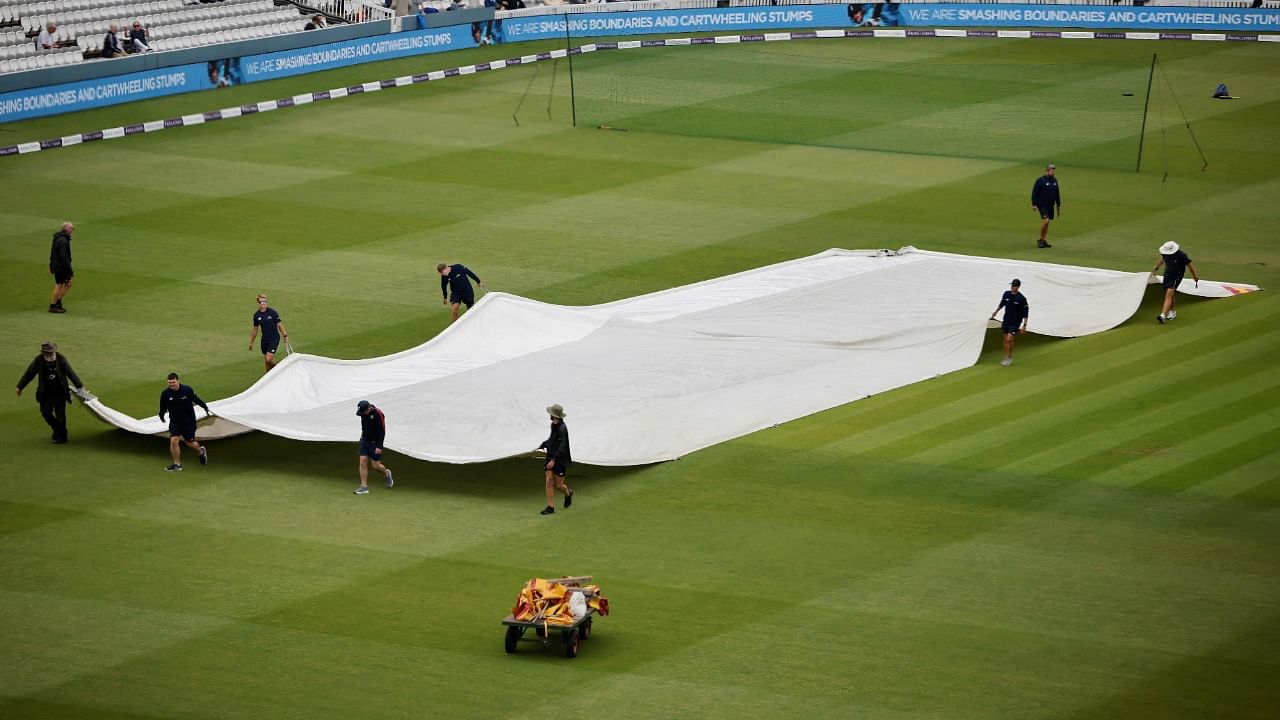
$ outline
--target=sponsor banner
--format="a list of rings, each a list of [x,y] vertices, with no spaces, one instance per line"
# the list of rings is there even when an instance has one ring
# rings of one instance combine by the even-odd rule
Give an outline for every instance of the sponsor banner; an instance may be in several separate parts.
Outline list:
[[[368,62],[475,47],[474,35],[471,26],[463,25],[429,30],[420,30],[352,40],[305,48],[242,57],[238,59],[238,78],[227,84],[238,82],[251,82],[279,78]]]
[[[1204,30],[1251,32],[1280,32],[1280,9],[1148,6],[1144,7],[1111,7],[1092,5],[1026,5],[923,3],[919,4],[903,3],[898,6],[899,24],[915,26],[962,26],[1117,29],[1153,29]]]
[[[642,34],[707,32],[744,29],[778,29],[840,27],[852,24],[851,14],[862,5],[836,5],[745,8],[717,8],[659,11],[628,11],[516,17],[501,20],[503,40],[513,42],[566,37],[566,19],[569,36],[578,37],[636,35]]]
[[[22,90],[0,94],[0,124],[16,121],[204,89],[212,87],[204,64],[192,64]]]

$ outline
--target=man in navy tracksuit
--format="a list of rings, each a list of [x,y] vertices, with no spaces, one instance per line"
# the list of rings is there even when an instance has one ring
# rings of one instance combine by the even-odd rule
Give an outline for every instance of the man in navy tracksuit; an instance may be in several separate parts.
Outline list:
[[[436,268],[441,276],[441,286],[443,298],[443,304],[451,304],[451,323],[458,319],[461,304],[465,304],[469,310],[475,301],[474,291],[469,279],[473,279],[483,288],[488,289],[476,274],[462,264],[449,265],[441,262]]]
[[[1053,163],[1047,165],[1045,175],[1038,178],[1033,186],[1031,197],[1032,208],[1040,214],[1041,224],[1037,247],[1042,248],[1049,248],[1053,247],[1046,241],[1049,224],[1055,217],[1055,210],[1060,216],[1061,208],[1059,186],[1055,176],[1056,168]]]
[[[380,462],[386,431],[385,413],[366,400],[361,400],[357,407],[357,415],[361,417],[362,432],[359,444],[359,470],[360,486],[352,492],[358,495],[365,495],[369,493],[367,477],[369,464],[373,465],[374,469],[383,472],[387,488],[391,489],[394,485],[392,471]]]
[[[1007,367],[1012,364],[1012,355],[1015,335],[1025,333],[1027,321],[1029,316],[1029,305],[1025,295],[1021,294],[1020,289],[1021,283],[1019,279],[1013,279],[1009,290],[1004,292],[997,308],[991,315],[991,319],[995,320],[995,315],[1001,308],[1005,310],[1002,321],[1002,330],[1004,338],[1004,356],[1000,365]]]
[[[159,413],[160,420],[164,422],[167,413],[169,419],[170,447],[172,463],[164,469],[170,472],[182,471],[183,467],[180,461],[182,443],[197,451],[200,465],[207,465],[208,458],[206,448],[195,441],[196,421],[194,406],[198,405],[205,410],[207,416],[213,416],[207,405],[190,386],[180,384],[178,373],[170,373],[167,377],[168,388],[161,394]]]

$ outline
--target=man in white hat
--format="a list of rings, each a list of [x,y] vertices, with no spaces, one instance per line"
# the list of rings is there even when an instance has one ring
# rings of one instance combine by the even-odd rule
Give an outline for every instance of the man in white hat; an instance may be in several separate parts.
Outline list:
[[[1175,241],[1168,241],[1160,246],[1159,251],[1161,257],[1152,270],[1154,276],[1164,265],[1163,286],[1165,290],[1165,296],[1161,313],[1157,317],[1157,321],[1162,324],[1175,319],[1177,314],[1175,309],[1176,297],[1176,290],[1182,281],[1186,271],[1189,269],[1198,288],[1199,279],[1198,274],[1191,260]]]
[[[559,489],[564,496],[563,507],[567,509],[571,506],[573,499],[573,492],[565,483],[564,477],[568,467],[571,463],[571,457],[567,427],[564,421],[565,413],[562,405],[554,404],[546,408],[551,420],[551,429],[549,437],[538,448],[546,451],[545,474],[546,506],[540,513],[544,515],[554,514],[554,490]]]

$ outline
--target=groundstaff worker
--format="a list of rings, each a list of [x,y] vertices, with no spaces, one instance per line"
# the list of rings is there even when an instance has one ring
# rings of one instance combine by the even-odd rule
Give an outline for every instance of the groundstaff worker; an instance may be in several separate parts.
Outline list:
[[[159,417],[162,422],[169,415],[170,448],[172,463],[164,469],[170,472],[182,471],[181,456],[181,444],[185,444],[198,452],[199,462],[202,466],[208,463],[207,449],[195,441],[196,426],[195,405],[199,405],[206,412],[206,416],[212,416],[207,404],[199,398],[191,387],[180,383],[178,373],[170,373],[167,377],[167,389],[161,393]]]
[[[262,336],[260,347],[264,360],[265,372],[275,367],[274,357],[282,342],[287,342],[288,334],[277,311],[273,308],[268,307],[268,298],[261,294],[257,296],[258,307],[253,316],[251,335],[248,346],[251,351],[261,327]]]
[[[474,291],[469,279],[474,279],[481,288],[488,289],[475,273],[462,264],[452,264],[440,263],[436,268],[441,277],[441,287],[443,298],[443,303],[451,305],[451,323],[457,320],[460,310],[460,306],[464,303],[469,310],[475,302]]]
[[[1056,177],[1056,167],[1052,163],[1047,165],[1045,174],[1036,180],[1031,193],[1031,201],[1032,209],[1038,212],[1041,218],[1041,222],[1037,244],[1037,248],[1052,248],[1046,239],[1050,223],[1055,217],[1055,209],[1059,216],[1061,212],[1061,206],[1059,186]]]
[[[362,431],[359,443],[359,472],[360,486],[353,491],[356,495],[365,495],[369,494],[368,483],[368,467],[371,463],[374,469],[384,473],[386,486],[389,490],[395,486],[392,471],[380,462],[386,431],[385,413],[366,400],[360,400],[357,406],[357,415],[361,417]]]
[[[1157,321],[1162,324],[1176,318],[1176,290],[1182,281],[1186,271],[1190,270],[1197,287],[1199,280],[1198,274],[1191,260],[1175,241],[1169,241],[1160,246],[1159,251],[1161,258],[1152,270],[1152,274],[1157,273],[1163,264],[1164,272],[1162,286],[1166,289],[1161,313],[1157,317]]]
[[[49,313],[66,313],[62,303],[63,297],[69,292],[74,274],[72,267],[71,240],[75,225],[69,222],[64,222],[59,231],[53,235],[50,258],[50,271],[54,278],[54,285],[50,300]]]
[[[52,443],[57,444],[67,443],[66,407],[70,400],[69,382],[78,392],[83,390],[83,384],[65,357],[57,352],[57,344],[47,340],[41,346],[41,353],[34,358],[17,383],[17,396],[21,396],[24,389],[33,379],[38,379],[36,394],[42,416],[52,429]]]
[[[1004,292],[998,306],[991,316],[991,320],[995,320],[995,315],[1001,308],[1005,310],[1002,321],[1002,330],[1004,341],[1004,356],[1001,362],[1002,366],[1007,367],[1012,364],[1012,356],[1014,344],[1014,337],[1018,334],[1025,333],[1029,314],[1029,305],[1027,299],[1020,291],[1021,280],[1015,278],[1011,282],[1009,290]]]
[[[567,427],[564,421],[565,413],[561,405],[553,404],[546,409],[550,417],[551,428],[549,437],[538,448],[546,451],[545,476],[546,505],[540,514],[545,515],[554,514],[554,490],[559,489],[564,496],[563,507],[567,509],[572,505],[573,492],[565,483],[565,473],[572,462]]]

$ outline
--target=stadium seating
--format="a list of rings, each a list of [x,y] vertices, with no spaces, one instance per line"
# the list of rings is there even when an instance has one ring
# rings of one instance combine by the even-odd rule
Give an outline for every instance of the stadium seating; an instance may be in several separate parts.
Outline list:
[[[0,6],[0,23],[18,23],[22,26],[0,29],[0,73],[15,72],[79,62],[100,52],[106,32],[111,24],[116,24],[123,44],[134,21],[141,22],[149,31],[148,38],[152,51],[169,50],[264,37],[301,31],[307,19],[294,7],[279,8],[270,0],[228,0],[207,4],[194,4],[194,0],[154,0],[147,2],[128,0],[59,0]],[[42,52],[35,46],[35,37],[50,21],[58,27],[57,39],[68,47]]]

